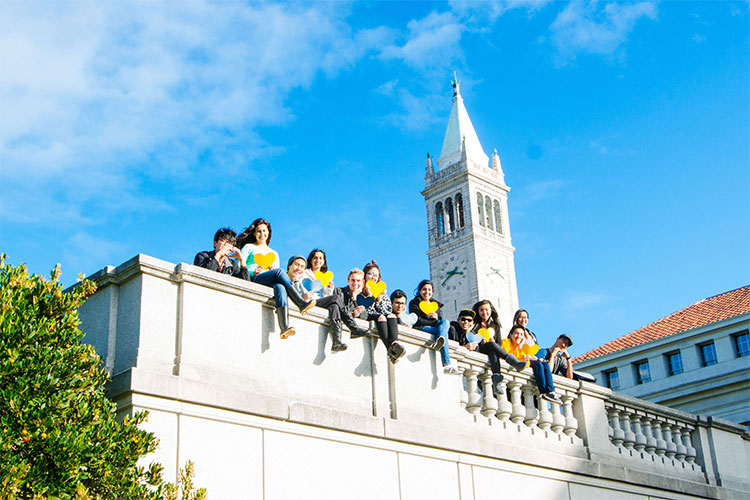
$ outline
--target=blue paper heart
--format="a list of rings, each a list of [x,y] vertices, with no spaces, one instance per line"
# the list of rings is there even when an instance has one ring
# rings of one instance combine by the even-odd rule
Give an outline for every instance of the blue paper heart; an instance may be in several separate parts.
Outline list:
[[[318,280],[312,280],[308,278],[302,279],[302,287],[311,292],[315,292],[319,291],[323,289],[322,283]]]
[[[480,334],[476,332],[471,331],[465,334],[467,342],[472,343],[477,343],[477,344],[481,343],[484,339],[484,337]]]
[[[372,297],[365,297],[361,295],[357,295],[357,304],[360,305],[364,306],[365,308],[369,308],[374,302],[374,298]]]

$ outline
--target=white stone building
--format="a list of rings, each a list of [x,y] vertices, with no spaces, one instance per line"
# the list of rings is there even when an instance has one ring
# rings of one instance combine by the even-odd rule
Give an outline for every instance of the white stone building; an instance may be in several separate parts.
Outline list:
[[[574,359],[575,369],[594,373],[602,385],[623,393],[695,414],[721,418],[746,426],[750,424],[750,285],[707,298],[596,348]]]
[[[498,154],[494,151],[491,164],[481,145],[463,102],[458,81],[453,84],[453,101],[445,136],[436,171],[429,155],[427,159],[424,192],[427,215],[430,275],[434,285],[435,297],[444,303],[443,314],[446,319],[455,319],[459,310],[470,307],[479,300],[487,299],[494,303],[504,329],[509,328],[518,303],[513,247],[511,241],[508,211],[508,193],[511,189],[506,185]]]

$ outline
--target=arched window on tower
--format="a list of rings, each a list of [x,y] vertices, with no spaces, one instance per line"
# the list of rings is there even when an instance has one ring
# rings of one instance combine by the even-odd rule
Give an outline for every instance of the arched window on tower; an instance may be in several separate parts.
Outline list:
[[[484,217],[484,212],[483,207],[484,205],[483,198],[482,194],[478,192],[477,194],[477,198],[478,216],[479,223],[481,226],[485,226]]]
[[[444,235],[445,233],[443,206],[442,202],[438,202],[435,207],[436,223],[436,236],[439,237]]]
[[[495,229],[498,233],[503,234],[503,224],[501,208],[498,200],[493,200],[493,204],[495,223]]]
[[[463,194],[459,193],[455,195],[455,205],[457,220],[457,228],[464,228],[464,221],[463,206],[462,195]]]
[[[486,224],[489,229],[493,229],[492,212],[492,205],[489,196],[486,196],[485,199]]]
[[[445,209],[447,220],[447,230],[451,232],[455,230],[455,219],[452,200],[450,197],[446,199],[445,205]]]

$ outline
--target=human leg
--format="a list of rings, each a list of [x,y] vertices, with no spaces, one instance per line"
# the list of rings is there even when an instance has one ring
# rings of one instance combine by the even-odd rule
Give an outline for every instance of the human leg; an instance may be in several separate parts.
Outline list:
[[[554,386],[551,371],[549,367],[549,364],[543,361],[531,361],[531,365],[540,394],[554,393]]]
[[[390,341],[389,356],[392,362],[396,363],[400,357],[404,356],[405,349],[398,340],[398,321],[395,315],[390,314],[386,319],[388,336]]]
[[[305,301],[294,288],[288,275],[280,269],[274,269],[259,274],[253,278],[253,281],[260,284],[273,287],[276,300],[276,307],[288,305],[288,299],[291,299],[299,308],[300,314],[305,315],[316,304],[316,300]]]
[[[340,352],[347,349],[347,345],[341,341],[342,322],[341,315],[342,302],[339,296],[333,295],[329,295],[321,298],[317,300],[317,305],[326,308],[329,313],[329,320],[330,324],[329,333],[331,337],[332,344],[331,349],[332,352]]]
[[[526,362],[518,360],[514,355],[510,354],[497,343],[493,341],[485,342],[479,345],[484,348],[489,357],[490,352],[494,354],[497,358],[502,359],[518,371],[522,371],[526,366]],[[489,360],[492,364],[492,359]],[[499,364],[498,366],[498,373],[499,371]],[[495,373],[494,368],[493,369],[493,373]]]

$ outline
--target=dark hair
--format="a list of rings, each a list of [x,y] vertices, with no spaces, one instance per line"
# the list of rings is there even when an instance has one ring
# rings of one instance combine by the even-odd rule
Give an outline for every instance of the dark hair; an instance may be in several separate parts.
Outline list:
[[[258,218],[253,221],[249,227],[245,229],[237,239],[237,246],[241,247],[248,243],[253,244],[257,244],[256,239],[254,233],[257,227],[262,224],[266,225],[268,229],[268,237],[265,244],[270,244],[272,233],[272,229],[270,223],[266,220],[262,218]]]
[[[525,335],[527,331],[523,326],[514,324],[510,329],[507,336],[509,339],[511,335],[515,330],[519,329],[523,331],[525,337]]]
[[[397,289],[390,295],[390,299],[392,303],[393,302],[398,298],[407,298],[407,297],[406,293],[402,290],[401,289]]]
[[[490,317],[488,323],[489,327],[493,322],[496,333],[498,333],[501,326],[498,318],[498,314],[493,305],[491,301],[485,299],[478,302],[474,304],[473,308],[472,308],[475,314],[475,321],[479,324],[481,324],[481,317],[479,313],[479,308],[485,304],[489,304],[491,311]]]
[[[373,268],[377,268],[379,272],[379,281],[382,281],[382,276],[380,268],[376,262],[375,260],[371,260],[371,262],[365,265],[363,271],[364,275],[365,275]]]
[[[573,342],[571,338],[566,334],[562,334],[558,336],[558,339],[562,339],[566,342],[568,347],[572,346],[573,344]]]
[[[513,324],[515,325],[518,324],[518,319],[521,313],[524,312],[527,314],[527,318],[531,319],[530,318],[528,311],[524,309],[518,309],[514,314],[513,320]]]
[[[476,317],[476,313],[471,309],[463,309],[458,313],[458,318],[466,317],[470,317],[473,321]]]
[[[424,280],[420,281],[416,289],[415,290],[415,297],[419,297],[419,293],[423,287],[429,284],[429,285],[433,286],[433,292],[434,290],[434,286],[432,282],[428,279],[422,279]]]
[[[324,273],[328,271],[327,262],[327,258],[325,252],[319,248],[314,248],[309,254],[306,261],[307,265],[306,269],[312,269],[311,261],[315,254],[315,253],[320,252],[323,256],[324,261],[320,271]]]
[[[235,231],[227,227],[223,227],[216,231],[214,238],[214,242],[220,241],[222,240],[226,240],[233,245],[235,245],[237,240],[237,236]]]

